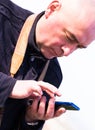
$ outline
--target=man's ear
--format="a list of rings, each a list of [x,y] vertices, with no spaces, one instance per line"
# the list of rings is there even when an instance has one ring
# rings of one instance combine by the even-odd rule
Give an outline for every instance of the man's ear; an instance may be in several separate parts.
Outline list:
[[[49,15],[55,11],[59,9],[60,9],[61,5],[60,1],[58,0],[53,0],[49,5],[45,12],[45,15],[47,19]]]

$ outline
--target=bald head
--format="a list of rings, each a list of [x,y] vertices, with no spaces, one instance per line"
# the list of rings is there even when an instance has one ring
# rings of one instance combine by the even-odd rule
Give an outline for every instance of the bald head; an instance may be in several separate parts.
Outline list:
[[[94,21],[95,17],[95,0],[58,0],[61,1],[63,10],[65,10],[63,11],[67,13],[65,14],[69,16],[70,15],[74,16],[72,15],[75,14],[73,15],[77,17],[80,18],[80,20],[84,18],[89,19],[89,16],[91,18],[92,16]]]
[[[69,5],[73,6],[71,5],[76,6],[74,5],[83,7],[86,6],[93,7],[94,9],[95,5],[95,0],[58,0],[61,2],[66,5],[66,4]]]

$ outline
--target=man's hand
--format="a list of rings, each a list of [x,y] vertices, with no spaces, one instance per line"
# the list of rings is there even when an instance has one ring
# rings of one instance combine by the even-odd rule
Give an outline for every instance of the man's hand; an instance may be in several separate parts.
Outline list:
[[[46,82],[41,81],[27,80],[18,80],[15,85],[10,96],[11,98],[24,99],[22,98],[32,97],[30,98],[35,97],[40,97],[40,99],[43,93],[43,91],[45,91],[51,96],[49,97],[54,97],[55,95],[60,96],[61,96],[61,95],[57,88],[54,86]]]
[[[38,120],[45,120],[60,116],[62,114],[66,112],[66,109],[65,108],[61,108],[56,111],[54,109],[55,101],[54,97],[52,98],[50,98],[47,109],[46,111],[46,106],[45,108],[46,104],[46,97],[44,96],[42,96],[41,99],[34,99],[32,103],[32,105],[28,106],[26,113],[26,122],[30,122]],[[39,103],[39,108],[38,106]]]

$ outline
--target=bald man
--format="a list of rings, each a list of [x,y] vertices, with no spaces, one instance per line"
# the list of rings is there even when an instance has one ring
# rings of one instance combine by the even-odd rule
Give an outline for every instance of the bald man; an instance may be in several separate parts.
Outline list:
[[[13,25],[13,29],[9,26],[1,26],[4,31],[7,27],[7,32],[11,33],[11,38],[9,39],[10,34],[8,33],[7,34],[4,40],[6,41],[10,41],[14,43],[18,37],[19,33],[18,33],[26,19],[26,18],[32,14],[37,15],[32,27],[30,33],[28,41],[28,47],[27,47],[25,59],[22,65],[22,66],[18,72],[15,76],[15,78],[19,79],[19,77],[22,81],[22,79],[26,80],[31,79],[31,75],[32,77],[38,83],[37,79],[39,74],[42,70],[42,68],[48,59],[52,62],[45,79],[44,80],[56,86],[59,86],[61,82],[62,78],[60,68],[56,59],[56,57],[68,56],[69,55],[74,51],[78,49],[85,48],[95,39],[95,0],[54,0],[50,3],[45,11],[46,12],[42,12],[39,14],[34,14],[15,5],[10,1],[8,0],[1,0],[0,3],[1,7],[1,11],[3,7],[3,11],[1,18],[5,19],[6,13],[8,14],[7,19],[8,20],[10,20],[9,25]],[[40,99],[38,98],[34,99],[30,105],[28,107],[26,100],[22,101],[19,102],[17,99],[15,103],[12,99],[6,101],[5,108],[5,110],[0,130],[19,130],[17,129],[24,130],[41,130],[45,121],[45,120],[60,116],[62,114],[66,111],[65,108],[61,108],[56,111],[54,110],[55,98],[48,97],[48,95],[44,94]],[[22,82],[25,86],[25,84],[23,81],[19,82],[19,81],[15,83],[15,86],[18,87],[18,84],[22,86]],[[46,111],[45,107],[47,99],[49,101],[48,106]],[[13,51],[14,50],[10,51],[12,56]],[[40,61],[41,65],[37,65]],[[7,11],[4,11],[5,7]],[[9,60],[11,56],[9,54]],[[36,78],[35,79],[36,74],[38,74]],[[12,16],[15,15],[14,19]],[[14,31],[15,29],[15,33],[11,32]],[[12,47],[14,48],[13,43]],[[3,23],[2,25],[4,24],[4,20]],[[6,71],[8,71],[7,68]],[[1,35],[2,37],[2,32]],[[11,11],[11,15],[10,14]]]

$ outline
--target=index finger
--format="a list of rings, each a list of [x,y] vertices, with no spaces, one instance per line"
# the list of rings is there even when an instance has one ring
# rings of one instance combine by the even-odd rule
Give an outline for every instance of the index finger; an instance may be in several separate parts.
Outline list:
[[[38,84],[42,89],[43,90],[45,91],[52,97],[56,96],[54,95],[61,96],[61,94],[57,88],[53,85],[49,83],[41,81],[38,81]]]

